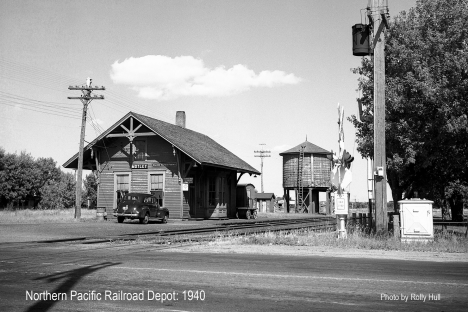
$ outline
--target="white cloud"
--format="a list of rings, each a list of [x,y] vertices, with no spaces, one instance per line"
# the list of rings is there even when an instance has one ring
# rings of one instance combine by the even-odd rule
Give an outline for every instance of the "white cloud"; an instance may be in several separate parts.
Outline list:
[[[110,75],[113,83],[127,85],[137,92],[140,97],[149,99],[166,100],[173,99],[183,96],[199,96],[218,97],[236,94],[246,91],[254,87],[274,87],[289,84],[298,84],[301,79],[292,74],[277,70],[271,71],[263,71],[258,74],[243,65],[239,64],[227,69],[223,65],[213,69],[205,67],[203,61],[190,56],[182,56],[173,58],[160,55],[149,55],[138,58],[131,57],[121,62],[116,61],[112,66]]]

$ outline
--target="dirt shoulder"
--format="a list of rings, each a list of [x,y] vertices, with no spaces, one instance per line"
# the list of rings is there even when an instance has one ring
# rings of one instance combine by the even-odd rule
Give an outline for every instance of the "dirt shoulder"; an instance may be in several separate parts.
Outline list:
[[[352,248],[346,249],[330,247],[314,246],[293,246],[271,245],[239,245],[227,243],[212,243],[208,245],[196,245],[164,250],[164,252],[178,252],[201,253],[263,254],[294,256],[314,256],[333,257],[356,258],[390,259],[403,260],[423,261],[444,262],[468,262],[468,254],[464,253],[417,252],[397,251],[375,250],[353,249]]]

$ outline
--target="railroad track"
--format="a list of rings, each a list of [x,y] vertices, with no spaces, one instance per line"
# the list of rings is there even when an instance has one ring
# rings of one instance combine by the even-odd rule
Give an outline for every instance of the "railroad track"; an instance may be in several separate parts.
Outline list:
[[[290,231],[300,229],[307,229],[315,231],[330,229],[334,229],[336,225],[336,219],[331,217],[320,217],[316,218],[292,219],[264,220],[253,220],[242,222],[227,222],[210,227],[170,230],[163,230],[144,233],[128,234],[104,237],[78,237],[65,239],[19,243],[5,243],[0,245],[0,251],[12,248],[16,250],[34,249],[44,247],[48,245],[57,247],[74,245],[74,250],[63,251],[63,254],[84,253],[91,250],[119,250],[119,254],[142,252],[150,250],[158,250],[199,244],[204,241],[212,239],[215,234],[225,235],[229,234],[244,235],[267,232]],[[125,243],[142,239],[156,239],[149,244],[129,245]],[[16,261],[26,258],[25,256],[8,257],[2,258],[0,262],[11,261]],[[174,243],[168,246],[168,242]],[[114,242],[123,242],[117,244]]]
[[[331,217],[319,217],[317,218],[291,219],[265,220],[240,222],[224,223],[215,226],[198,228],[171,230],[163,230],[152,232],[121,235],[111,236],[103,238],[90,238],[84,241],[80,241],[81,244],[93,244],[117,241],[129,241],[138,239],[144,237],[159,237],[161,238],[179,236],[190,236],[209,235],[217,233],[224,234],[228,232],[245,235],[255,233],[267,232],[288,231],[307,228],[317,231],[336,227],[336,219]]]

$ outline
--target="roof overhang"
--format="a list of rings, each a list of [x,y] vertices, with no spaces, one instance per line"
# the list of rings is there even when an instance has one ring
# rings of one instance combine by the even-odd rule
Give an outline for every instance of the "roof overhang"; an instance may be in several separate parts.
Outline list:
[[[152,133],[161,137],[162,138],[196,162],[197,164],[202,165],[227,169],[234,170],[238,173],[245,173],[258,175],[262,174],[256,170],[251,170],[229,166],[225,166],[201,161],[197,159],[183,148],[165,136],[154,129],[139,118],[132,112],[129,112],[108,129],[91,142],[84,147],[83,152],[84,164],[83,169],[93,170],[97,166],[90,161],[92,153],[92,148],[100,142],[99,147],[105,148],[105,138],[114,137],[114,135],[109,136],[112,132],[120,127],[127,119],[131,118],[135,119],[147,128],[151,130]],[[65,168],[74,169],[78,169],[78,160],[79,153],[78,152],[61,166]]]
[[[238,173],[247,173],[251,175],[253,174],[257,175],[261,175],[262,174],[258,171],[254,170],[247,170],[245,169],[232,167],[215,164],[210,163],[206,162],[203,162],[202,165],[207,166],[220,168],[225,169],[234,170]]]

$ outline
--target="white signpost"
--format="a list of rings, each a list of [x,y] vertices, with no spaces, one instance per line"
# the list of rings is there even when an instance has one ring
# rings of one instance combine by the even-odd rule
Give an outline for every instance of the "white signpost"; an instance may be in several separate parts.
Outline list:
[[[346,238],[347,236],[345,225],[345,218],[348,214],[348,207],[349,205],[348,194],[345,190],[350,184],[352,180],[352,174],[350,166],[351,162],[355,159],[344,149],[344,133],[343,129],[344,115],[344,108],[338,104],[338,115],[339,143],[338,154],[332,154],[332,161],[333,165],[332,168],[331,181],[333,189],[335,190],[334,194],[335,200],[335,214],[339,217],[340,221],[338,231],[340,238]]]
[[[343,192],[340,194],[337,193],[339,192],[335,192],[335,214],[339,216],[340,224],[338,232],[339,232],[339,237],[342,238],[346,238],[347,234],[345,226],[345,218],[348,214],[348,209],[349,205],[348,198],[348,194],[347,192]]]

